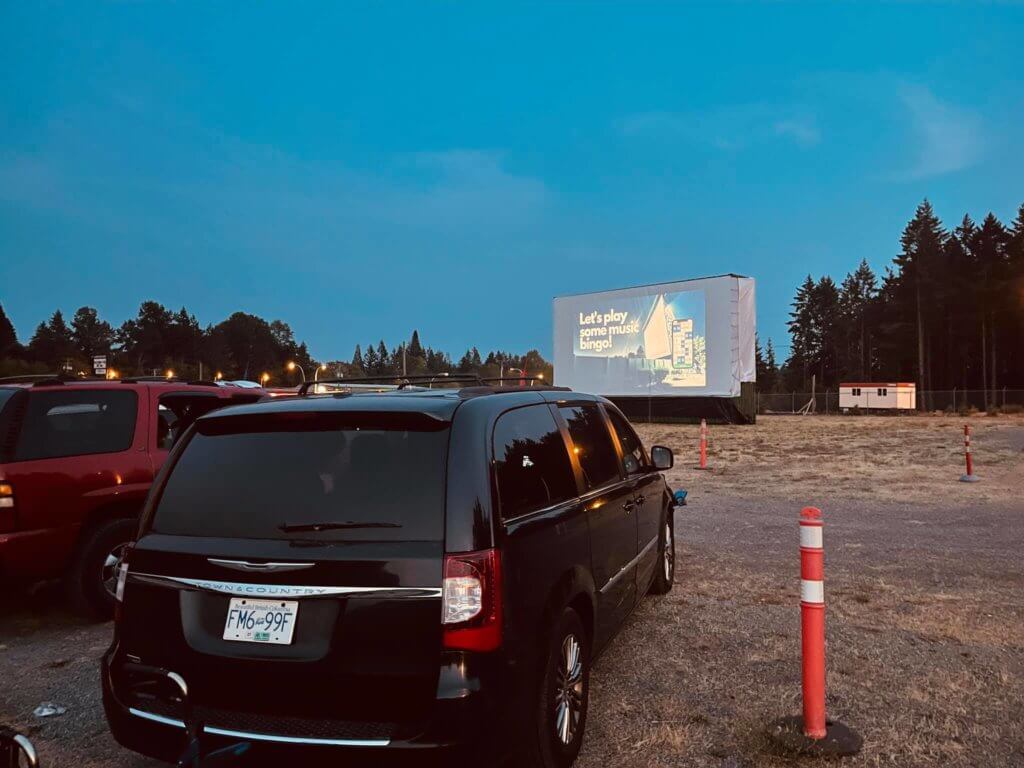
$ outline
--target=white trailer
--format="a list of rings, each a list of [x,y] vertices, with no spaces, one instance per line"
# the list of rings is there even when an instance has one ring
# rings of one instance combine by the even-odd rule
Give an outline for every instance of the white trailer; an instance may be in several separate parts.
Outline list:
[[[845,412],[855,407],[864,410],[916,410],[916,387],[914,383],[898,382],[878,383],[880,382],[854,383],[841,383],[839,389],[839,408]]]

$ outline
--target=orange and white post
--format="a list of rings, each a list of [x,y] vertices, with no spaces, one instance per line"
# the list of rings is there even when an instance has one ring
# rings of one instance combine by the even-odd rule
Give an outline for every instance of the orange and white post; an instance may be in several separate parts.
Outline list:
[[[700,429],[699,454],[700,457],[699,469],[703,470],[707,470],[707,445],[708,431],[706,419],[701,418]]]
[[[803,703],[803,727],[805,736],[811,739],[823,739],[826,735],[825,684],[825,629],[823,524],[821,511],[813,507],[806,507],[800,513],[801,594],[802,681]]]
[[[799,755],[844,756],[856,754],[862,747],[864,739],[843,723],[827,721],[825,687],[825,625],[823,523],[821,510],[814,507],[805,507],[800,514],[799,526],[800,536],[802,681],[803,707],[801,716],[788,716],[774,722],[769,731],[769,738],[785,751]]]
[[[971,428],[969,424],[964,424],[964,446],[966,466],[966,473],[960,477],[960,481],[969,483],[978,482],[979,478],[973,474],[973,460],[971,444]]]

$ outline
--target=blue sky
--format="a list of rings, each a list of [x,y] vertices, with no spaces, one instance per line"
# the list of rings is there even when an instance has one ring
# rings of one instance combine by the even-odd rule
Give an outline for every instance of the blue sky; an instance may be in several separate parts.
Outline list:
[[[901,228],[926,195],[947,224],[991,210],[1008,222],[1024,199],[1024,48],[1024,7],[1014,4],[724,3],[553,3],[502,5],[483,3],[83,3],[60,5],[5,3],[0,8],[0,300],[24,340],[52,309],[93,305],[115,325],[134,314],[142,298],[188,308],[206,325],[238,309],[287,321],[320,359],[348,358],[355,344],[383,338],[394,346],[416,326],[425,342],[459,354],[468,346],[551,352],[551,296],[729,272],[756,277],[760,334],[784,348],[786,314],[794,289],[806,274],[842,276],[864,257],[880,272],[896,251]]]

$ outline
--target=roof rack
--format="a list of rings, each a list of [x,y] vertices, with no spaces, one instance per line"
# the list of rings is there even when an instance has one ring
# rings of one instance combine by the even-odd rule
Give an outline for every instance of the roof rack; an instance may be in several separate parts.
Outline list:
[[[399,391],[411,388],[424,389],[432,389],[434,384],[448,383],[460,385],[459,390],[466,392],[476,389],[476,394],[481,394],[485,391],[495,393],[510,393],[525,389],[552,391],[572,391],[567,387],[560,387],[545,383],[542,376],[520,377],[482,377],[473,373],[457,374],[394,375],[323,379],[304,383],[298,390],[298,396],[321,394],[341,395],[361,392],[368,393],[381,393],[391,391]],[[316,387],[325,385],[338,387],[337,390],[317,391]]]
[[[532,387],[539,383],[544,383],[544,378],[540,375],[524,376],[485,377],[480,380],[485,383],[497,383],[502,386],[504,382],[514,382],[521,386],[529,386]]]
[[[4,377],[0,378],[0,384],[36,383],[40,382],[55,383],[62,383],[67,380],[71,380],[71,378],[61,374],[48,373],[46,374],[27,374]]]
[[[382,384],[389,383],[395,384],[397,389],[402,389],[415,385],[427,384],[426,388],[432,388],[433,383],[452,382],[471,382],[482,386],[484,382],[477,374],[445,373],[436,374],[410,375],[392,375],[320,379],[303,383],[299,388],[298,395],[303,396],[308,394],[318,385],[326,384],[343,386],[357,386],[378,383]]]

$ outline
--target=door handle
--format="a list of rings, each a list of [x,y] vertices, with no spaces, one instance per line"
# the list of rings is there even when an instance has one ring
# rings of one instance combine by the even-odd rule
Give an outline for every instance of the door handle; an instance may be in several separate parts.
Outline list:
[[[643,495],[638,495],[635,500],[637,505],[642,505],[646,502],[646,497]]]
[[[626,511],[627,514],[631,512],[635,506],[635,502],[629,501],[622,504],[622,508]]]

